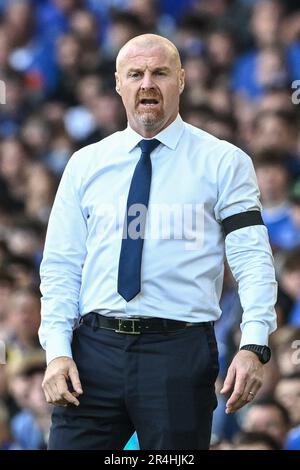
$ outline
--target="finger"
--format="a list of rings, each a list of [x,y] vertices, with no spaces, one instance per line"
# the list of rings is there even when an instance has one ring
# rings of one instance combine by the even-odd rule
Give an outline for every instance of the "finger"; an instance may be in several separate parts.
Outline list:
[[[255,391],[254,393],[252,389],[249,393],[247,398],[246,399],[246,403],[249,403],[253,401],[255,397]]]
[[[224,394],[229,392],[233,387],[234,386],[235,372],[233,368],[229,368],[227,374],[226,378],[224,382],[223,387],[220,392],[220,393]]]
[[[79,401],[68,391],[67,387],[64,376],[60,376],[60,377],[47,382],[47,391],[51,399],[51,403],[57,406],[65,406],[71,403],[77,406],[79,405]],[[65,382],[65,387],[63,387],[62,382]],[[57,384],[60,382],[60,390]]]
[[[64,391],[66,392],[63,392],[59,399],[58,398],[55,402],[55,404],[64,405],[66,406],[71,404],[77,406],[80,404],[76,397],[70,392],[68,391]]]
[[[44,386],[43,391],[45,396],[46,402],[50,404],[51,402],[52,404],[51,399],[45,387]]]
[[[58,391],[58,398],[59,396],[57,403],[61,405],[66,406],[71,403],[77,405],[78,407],[77,403],[79,404],[78,400],[76,400],[76,398],[79,394],[76,392],[69,392],[67,382],[64,376],[62,375],[57,378],[56,382],[56,386]],[[73,398],[71,400],[70,394]]]
[[[244,402],[244,404],[250,401],[254,398],[255,394],[254,393],[254,386],[256,382],[256,379],[254,378],[249,380],[248,381],[245,387],[244,392],[241,398],[241,402]]]
[[[68,403],[64,400],[59,400],[55,402],[54,405],[54,406],[67,407],[68,405]]]
[[[56,385],[58,392],[58,397],[57,401],[62,404],[69,404],[69,403],[73,404],[77,406],[79,405],[79,401],[77,399],[68,389],[66,378],[62,375],[61,375],[57,377],[56,381]]]
[[[228,414],[234,413],[244,406],[248,403],[247,400],[245,400],[239,399],[234,405],[229,408],[228,407],[225,411],[227,415]]]
[[[82,394],[83,392],[81,384],[79,377],[78,371],[76,366],[74,366],[70,368],[69,373],[69,377],[71,381],[74,391],[78,393],[78,394]]]
[[[242,396],[234,406],[230,408],[230,412],[233,413],[244,406],[252,401],[255,397],[257,392],[261,385],[260,385],[255,378],[247,383],[245,390]]]
[[[65,402],[63,403],[68,403],[72,404],[76,406],[79,406],[80,403],[79,402],[75,396],[73,396],[71,392],[67,391],[65,391],[62,395],[61,401],[62,400]]]
[[[50,387],[48,382],[44,385],[44,389],[48,396],[48,398],[47,402],[50,403],[54,404],[55,402],[55,396],[52,391],[51,387]]]
[[[57,388],[56,382],[55,378],[52,378],[52,379],[48,381],[48,391],[50,390],[52,398],[53,398],[53,403],[56,404],[60,399],[61,398]]]
[[[55,405],[65,406],[71,404],[78,406],[79,402],[76,397],[79,395],[77,392],[69,392],[67,382],[65,376],[62,374],[58,376],[57,375],[56,379],[51,382],[49,382],[49,386],[51,386],[52,395],[55,401],[54,402]]]
[[[55,406],[61,406],[65,407],[69,405],[64,401],[66,400],[54,400],[56,401],[51,401],[47,403],[54,405]]]
[[[56,385],[59,397],[59,400],[62,400],[63,394],[68,391],[68,388],[66,379],[64,375],[61,375],[57,377],[56,381]]]
[[[243,394],[245,389],[247,376],[243,374],[241,374],[237,376],[234,388],[234,390],[226,404],[226,407],[228,410],[235,405],[237,401],[241,398]]]
[[[253,379],[248,379],[244,391],[242,395],[238,400],[237,402],[230,406],[226,412],[232,413],[236,411],[242,407],[246,404],[252,401],[255,397],[262,384],[262,381],[258,378],[251,378]]]
[[[252,401],[255,397],[257,394],[257,393],[261,387],[261,382],[259,382],[255,381],[251,389],[252,394],[251,393],[250,396],[251,398],[251,394],[253,398],[247,401]]]
[[[62,384],[60,384],[60,380],[61,382],[65,381],[64,376],[60,377],[62,378],[57,378],[55,382],[52,385],[52,390],[55,391],[55,400],[54,404],[57,406],[67,406],[68,404],[68,402],[63,398],[63,394],[66,390],[67,392],[67,387],[64,388]]]
[[[243,393],[241,397],[229,408],[231,414],[235,412],[239,409],[241,408],[253,399],[255,395],[253,391],[255,382],[255,379],[251,379],[253,380],[248,381],[246,385]]]

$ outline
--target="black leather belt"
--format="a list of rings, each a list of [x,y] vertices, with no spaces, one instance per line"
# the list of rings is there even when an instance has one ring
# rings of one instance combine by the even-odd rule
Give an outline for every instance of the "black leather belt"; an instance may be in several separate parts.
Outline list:
[[[168,319],[158,318],[150,318],[133,317],[129,318],[115,317],[109,317],[101,315],[96,312],[92,312],[81,317],[80,322],[93,327],[94,329],[101,328],[112,330],[118,333],[133,334],[150,333],[173,332],[171,331],[182,330],[191,327],[212,327],[215,322],[204,322],[192,323]]]

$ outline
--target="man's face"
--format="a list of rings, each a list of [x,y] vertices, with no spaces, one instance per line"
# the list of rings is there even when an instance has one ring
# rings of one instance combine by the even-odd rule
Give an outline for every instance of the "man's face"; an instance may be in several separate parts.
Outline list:
[[[249,432],[264,432],[268,434],[281,444],[282,444],[285,438],[287,430],[286,426],[280,412],[276,407],[272,406],[255,406],[255,403],[248,412],[245,421],[244,425],[244,429]]]
[[[253,137],[255,140],[254,145],[255,149],[260,150],[264,150],[273,149],[276,151],[288,152],[291,151],[291,146],[295,139],[294,132],[292,128],[284,121],[280,118],[275,115],[273,116],[269,115],[262,118],[259,123]]]
[[[170,50],[162,45],[158,45],[150,48],[142,48],[139,46],[134,46],[130,48],[119,64],[116,74],[116,89],[122,98],[130,126],[137,132],[146,137],[152,137],[170,124],[176,118],[179,108],[179,97],[183,90],[184,86],[184,71],[180,67],[178,62]]]
[[[282,273],[282,283],[281,281],[282,286],[289,296],[290,295],[295,301],[299,298],[300,294],[300,266],[299,268],[290,270],[284,270]]]
[[[288,183],[288,176],[286,171],[283,167],[275,165],[272,166],[268,165],[264,165],[262,166],[258,166],[256,170],[256,174],[263,202],[268,202],[270,203],[275,202],[279,199],[284,198],[287,189]]]
[[[293,423],[299,425],[300,423],[300,379],[282,379],[278,384],[275,391],[275,395],[277,399],[289,412]]]
[[[9,312],[9,317],[10,325],[18,337],[34,338],[37,334],[40,322],[40,307],[39,302],[37,298],[28,293],[18,293],[14,298],[10,307]]]

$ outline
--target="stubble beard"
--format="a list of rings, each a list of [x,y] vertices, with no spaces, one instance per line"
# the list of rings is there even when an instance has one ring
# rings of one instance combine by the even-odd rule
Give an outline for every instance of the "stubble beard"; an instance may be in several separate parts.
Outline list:
[[[162,110],[158,111],[150,110],[149,111],[139,112],[137,110],[136,116],[138,120],[146,130],[154,130],[160,127],[164,120],[164,114]]]

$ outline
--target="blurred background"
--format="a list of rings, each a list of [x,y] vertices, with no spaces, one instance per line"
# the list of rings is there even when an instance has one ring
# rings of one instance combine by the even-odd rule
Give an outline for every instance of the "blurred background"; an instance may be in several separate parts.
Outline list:
[[[255,401],[234,415],[226,415],[224,399],[218,394],[219,404],[214,417],[211,449],[300,449],[300,103],[300,4],[295,0],[0,0],[0,78],[6,85],[6,104],[0,104],[0,339],[6,343],[7,365],[0,365],[0,449],[46,449],[52,408],[45,401],[41,388],[46,359],[37,338],[40,317],[39,270],[48,218],[58,183],[68,159],[78,148],[97,141],[127,125],[120,99],[114,89],[114,61],[119,48],[132,37],[147,32],[160,34],[172,40],[179,48],[186,73],[186,88],[182,98],[181,113],[184,120],[240,147],[253,158],[260,189],[264,221],[268,229],[275,260],[279,290],[277,306],[278,330],[270,337],[274,357],[266,367],[265,382]],[[221,301],[223,314],[216,326],[221,366],[217,387],[219,392],[229,364],[238,347],[240,336],[239,325],[242,312],[234,280],[227,267]],[[135,436],[128,446],[136,449]]]

